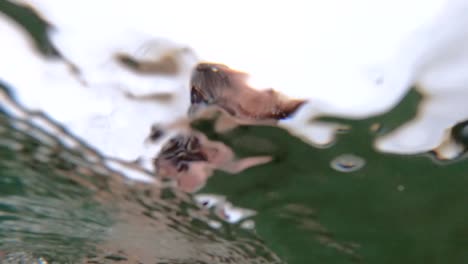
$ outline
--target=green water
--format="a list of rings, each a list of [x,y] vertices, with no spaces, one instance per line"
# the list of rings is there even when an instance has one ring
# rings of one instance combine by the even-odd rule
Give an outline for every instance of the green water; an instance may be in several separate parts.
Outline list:
[[[387,115],[357,122],[347,122],[353,129],[339,136],[338,142],[328,149],[316,149],[308,146],[281,130],[262,127],[245,127],[224,136],[210,134],[214,138],[228,142],[239,153],[250,155],[272,153],[277,158],[275,164],[251,169],[239,175],[234,176],[220,173],[210,180],[204,192],[224,193],[235,204],[252,208],[261,212],[256,218],[258,233],[274,251],[290,263],[468,263],[468,195],[466,191],[468,184],[468,163],[463,160],[447,165],[436,164],[430,155],[409,156],[385,155],[375,152],[370,143],[377,134],[370,131],[370,126],[377,121],[383,125],[379,133],[385,133],[392,129],[397,122],[411,117],[419,98],[416,93],[411,93],[394,111]],[[347,173],[338,172],[331,168],[330,161],[344,153],[351,153],[364,158],[367,164],[358,171]],[[248,137],[248,142],[253,142],[258,137],[269,151],[257,151],[249,144],[243,144],[243,137]]]
[[[0,143],[0,252],[24,252],[23,257],[36,260],[40,257],[54,263],[134,263],[138,260],[144,263],[334,263],[468,263],[468,163],[462,159],[451,164],[436,163],[431,155],[406,156],[388,155],[375,152],[371,144],[375,137],[414,117],[421,96],[412,91],[404,101],[388,114],[367,120],[354,121],[338,120],[350,125],[351,129],[340,134],[336,143],[327,149],[318,149],[307,145],[279,129],[264,127],[242,127],[223,135],[214,134],[208,122],[196,125],[213,139],[220,140],[231,146],[239,156],[266,154],[275,156],[272,164],[253,168],[235,176],[218,172],[201,192],[226,195],[229,201],[238,206],[256,210],[255,232],[243,230],[236,225],[223,224],[221,229],[211,229],[199,215],[215,220],[214,216],[198,208],[188,195],[169,189],[162,190],[154,186],[141,184],[128,186],[121,178],[91,162],[81,153],[51,144],[48,162],[37,160],[34,155],[44,143],[17,129],[13,124],[18,121],[4,113],[0,115],[1,138],[21,143],[23,147],[21,151]],[[363,158],[366,163],[362,169],[347,173],[339,172],[331,168],[330,161],[342,154],[353,154]],[[37,26],[29,26],[32,15],[19,12],[14,6],[0,3],[0,11],[8,12],[33,32],[39,48],[50,45],[38,34],[45,31]],[[376,132],[372,132],[370,127],[378,122],[382,127]]]

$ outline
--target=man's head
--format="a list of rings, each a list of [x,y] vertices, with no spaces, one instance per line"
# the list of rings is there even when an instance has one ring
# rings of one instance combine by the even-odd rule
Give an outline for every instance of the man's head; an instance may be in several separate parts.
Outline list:
[[[277,120],[289,117],[293,113],[306,101],[303,100],[290,99],[271,89],[259,90],[250,87],[247,81],[249,75],[244,72],[238,71],[221,64],[207,63],[199,63],[195,68],[192,73],[190,84],[191,94],[191,104],[188,115],[193,116],[209,107],[215,107],[225,112],[231,116],[243,121],[249,120],[254,121]]]
[[[190,82],[191,96],[191,106],[189,111],[189,115],[193,115],[209,106],[217,106],[230,114],[234,115],[235,109],[229,106],[229,100],[234,99],[229,97],[234,94],[245,85],[245,82],[248,76],[246,73],[234,70],[222,64],[208,63],[199,63],[193,71]]]
[[[201,145],[199,139],[193,135],[178,135],[167,142],[153,162],[157,175],[164,178],[169,178],[176,177],[180,174],[188,171],[192,162],[201,161],[207,161],[205,154],[201,150]]]

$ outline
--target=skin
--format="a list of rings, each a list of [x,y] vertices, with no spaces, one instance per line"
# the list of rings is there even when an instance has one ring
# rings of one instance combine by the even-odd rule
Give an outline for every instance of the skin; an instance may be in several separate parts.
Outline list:
[[[191,131],[190,124],[193,120],[208,119],[212,119],[216,113],[220,114],[216,120],[214,128],[216,132],[223,133],[233,129],[239,125],[265,125],[272,126],[276,125],[279,120],[287,118],[294,114],[307,100],[293,99],[289,98],[272,89],[258,90],[251,87],[246,83],[248,76],[246,73],[232,69],[222,64],[206,63],[199,63],[192,72],[190,83],[191,94],[190,105],[187,117],[178,119],[171,123],[164,126],[164,130],[176,129],[178,130]]]
[[[191,106],[188,114],[194,115],[208,106],[216,106],[234,120],[241,124],[274,124],[279,120],[290,117],[306,100],[291,99],[271,89],[262,90],[258,90],[251,87],[246,83],[248,76],[246,73],[232,69],[222,64],[206,63],[199,63],[195,68],[192,73],[190,84],[191,90]]]
[[[233,174],[239,173],[251,167],[271,162],[272,158],[268,156],[262,156],[237,159],[231,149],[223,143],[208,140],[204,135],[198,132],[192,131],[187,134],[180,134],[166,143],[160,153],[154,160],[154,165],[158,176],[165,178],[176,179],[179,188],[187,192],[195,192],[204,186],[208,178],[213,174],[215,170],[221,170]]]
[[[209,177],[213,174],[214,170],[220,170],[235,174],[251,167],[269,162],[272,158],[267,156],[253,157],[237,160],[231,149],[222,143],[210,141],[203,135],[192,130],[190,126],[191,120],[212,118],[215,113],[221,113],[215,123],[215,131],[224,132],[234,128],[238,125],[276,125],[279,120],[290,117],[306,100],[291,99],[271,89],[263,90],[257,90],[249,86],[246,81],[248,77],[246,73],[234,70],[222,64],[200,63],[193,70],[190,83],[191,95],[191,104],[187,118],[179,119],[164,127],[159,127],[162,131],[168,129],[178,129],[182,134],[168,142],[153,163],[160,177],[176,179],[179,187],[183,190],[189,192],[194,192],[203,187]]]

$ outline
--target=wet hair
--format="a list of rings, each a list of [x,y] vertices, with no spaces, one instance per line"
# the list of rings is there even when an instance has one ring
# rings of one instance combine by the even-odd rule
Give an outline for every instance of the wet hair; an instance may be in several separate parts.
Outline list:
[[[245,80],[248,75],[245,73],[231,69],[225,65],[213,63],[199,63],[193,70],[190,82],[191,92],[191,104],[206,103],[213,103],[213,101],[219,98],[223,90],[235,87],[239,85],[244,85]]]

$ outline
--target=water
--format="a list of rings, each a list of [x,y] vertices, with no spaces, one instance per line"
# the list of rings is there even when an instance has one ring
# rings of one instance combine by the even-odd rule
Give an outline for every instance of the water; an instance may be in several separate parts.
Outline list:
[[[0,172],[0,263],[110,263],[126,261],[130,263],[280,263],[279,258],[264,245],[254,232],[245,230],[239,226],[229,226],[207,209],[199,205],[188,195],[174,189],[162,187],[156,184],[127,182],[123,176],[105,166],[104,158],[69,135],[63,134],[58,138],[37,127],[32,121],[48,124],[49,129],[58,126],[45,117],[24,112],[25,119],[5,112],[12,109],[3,100],[0,115]],[[75,140],[76,147],[71,148],[64,146],[66,136],[69,142]],[[214,229],[209,223],[218,223]],[[24,109],[18,108],[16,114]],[[4,89],[2,95],[7,96]]]
[[[257,232],[277,254],[289,263],[421,263],[465,263],[468,259],[468,227],[466,223],[468,195],[465,190],[468,183],[468,165],[465,159],[454,162],[435,162],[430,154],[405,156],[381,154],[373,150],[372,139],[395,128],[400,123],[413,117],[419,98],[417,94],[411,92],[398,107],[388,114],[371,119],[353,122],[341,120],[351,126],[350,130],[340,135],[336,143],[328,149],[316,149],[306,145],[281,130],[263,127],[243,127],[225,135],[218,135],[211,131],[211,124],[205,123],[199,125],[212,139],[220,140],[233,147],[238,154],[248,156],[269,154],[275,156],[275,162],[263,167],[254,168],[235,176],[219,173],[210,180],[203,192],[222,193],[236,205],[250,208],[259,212],[255,219]],[[366,162],[365,166],[353,171],[339,172],[331,167],[330,163],[338,157],[351,151]],[[260,138],[264,148],[241,142],[254,142]],[[378,130],[372,129],[376,121],[382,125]]]
[[[330,148],[316,149],[278,129],[266,127],[242,127],[223,135],[215,134],[210,122],[198,123],[198,127],[212,139],[219,140],[232,147],[239,157],[273,155],[274,163],[249,169],[238,176],[217,172],[201,191],[214,199],[198,196],[201,205],[189,195],[162,185],[126,181],[118,172],[107,167],[104,158],[42,115],[18,111],[8,113],[2,100],[0,121],[0,263],[298,263],[468,263],[468,193],[468,164],[463,156],[455,162],[434,161],[435,157],[428,154],[407,156],[387,155],[376,152],[370,143],[379,135],[385,134],[414,116],[421,96],[411,92],[400,105],[387,114],[362,121],[333,120],[348,125],[351,130],[344,131]],[[249,219],[233,224],[223,221],[214,203],[216,199],[229,201],[233,206],[245,208],[257,213]],[[338,171],[330,166],[336,158],[351,152],[365,161],[365,166],[355,166],[346,158],[344,164],[352,164],[352,170]],[[39,121],[54,126],[55,136],[35,126]],[[38,42],[44,42],[44,38],[36,37]],[[39,26],[34,32],[44,32]],[[458,134],[465,134],[466,130],[460,129]],[[48,47],[44,53],[51,53]]]

